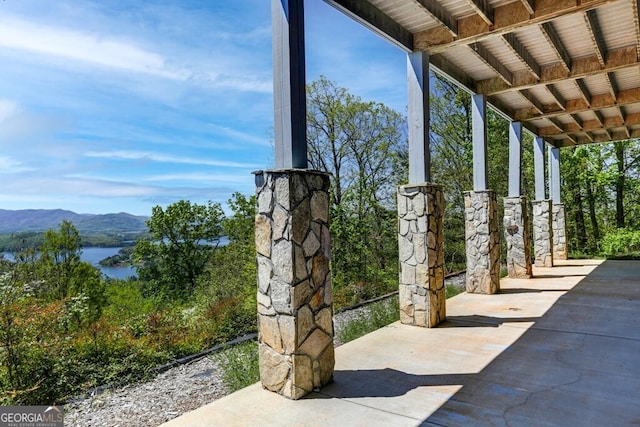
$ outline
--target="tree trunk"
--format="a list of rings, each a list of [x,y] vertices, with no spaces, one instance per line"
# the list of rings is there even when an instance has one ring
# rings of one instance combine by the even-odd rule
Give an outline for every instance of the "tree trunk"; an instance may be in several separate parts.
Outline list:
[[[582,250],[586,246],[587,240],[586,232],[585,227],[585,221],[583,209],[582,195],[581,195],[579,186],[574,183],[572,186],[572,192],[574,197],[574,201],[575,205],[574,212],[576,231],[576,236],[580,247]]]
[[[623,206],[624,194],[625,175],[624,170],[624,143],[619,141],[614,143],[617,166],[617,175],[615,184],[616,196],[616,222],[617,228],[624,228],[625,224],[624,205]]]
[[[596,245],[600,240],[600,235],[599,226],[596,214],[595,204],[595,197],[593,192],[591,179],[586,182],[587,196],[587,204],[588,202],[590,220],[592,228],[593,236],[594,241]]]

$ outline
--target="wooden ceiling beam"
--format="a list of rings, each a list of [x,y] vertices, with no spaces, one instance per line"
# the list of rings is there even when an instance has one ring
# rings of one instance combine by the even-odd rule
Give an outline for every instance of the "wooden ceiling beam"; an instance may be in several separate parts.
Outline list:
[[[535,77],[536,79],[540,79],[541,74],[541,70],[540,66],[531,55],[524,46],[520,43],[515,34],[510,33],[502,36],[503,41],[529,70]]]
[[[574,114],[611,107],[615,105],[621,107],[632,104],[640,103],[640,87],[631,89],[622,90],[617,93],[617,101],[609,94],[601,94],[591,96],[591,104],[589,104],[582,98],[566,100],[566,109],[548,110],[540,114],[535,110],[530,108],[526,108],[515,110],[513,117],[515,121],[531,121],[551,117],[555,117],[567,114]]]
[[[413,34],[387,15],[366,1],[358,0],[323,0],[328,4],[332,6],[366,27],[388,40],[399,47],[406,52],[412,52],[415,44]]]
[[[423,8],[428,14],[448,31],[452,37],[458,37],[458,23],[456,19],[440,5],[439,1],[427,0],[415,0],[417,4]]]
[[[558,17],[575,13],[583,13],[609,3],[612,0],[538,0],[532,1],[522,0],[502,5],[493,9],[493,25],[488,24],[483,18],[477,15],[468,16],[457,20],[457,35],[452,33],[450,38],[443,38],[439,28],[430,29],[414,34],[414,49],[426,51],[432,55],[446,51],[453,47],[482,41],[489,37],[510,33],[527,25],[537,25],[549,22]],[[427,4],[433,2],[426,0],[415,0]],[[528,7],[524,5],[528,2]]]
[[[584,126],[583,120],[577,115],[575,114],[570,114],[569,116],[578,128],[578,129],[583,130]]]
[[[574,58],[572,62],[572,68],[570,72],[560,63],[541,66],[541,74],[539,79],[535,78],[530,72],[525,70],[513,73],[513,85],[508,85],[500,78],[494,78],[475,82],[475,92],[484,94],[489,96],[511,91],[559,82],[567,80],[583,78],[588,76],[636,67],[640,64],[640,60],[636,52],[636,46],[610,50],[604,67],[601,66],[596,55],[583,58]]]
[[[593,111],[594,114],[597,120],[600,124],[600,126],[604,128],[606,126],[605,123],[605,118],[601,111]]]
[[[535,0],[521,0],[522,4],[527,11],[532,15],[535,13]]]
[[[636,33],[636,45],[637,55],[640,59],[640,24],[639,20],[640,6],[640,0],[631,0],[634,16],[634,25]]]
[[[545,87],[550,95],[554,98],[554,100],[559,107],[563,110],[567,109],[566,108],[566,101],[564,98],[555,87],[554,85],[546,85]]]
[[[513,76],[511,72],[487,49],[480,43],[472,43],[469,47],[476,55],[480,59],[503,79],[505,83],[510,85],[513,84]]]
[[[558,135],[564,132],[579,133],[584,133],[603,130],[604,129],[627,128],[636,125],[640,125],[640,113],[635,113],[628,116],[624,123],[618,116],[604,117],[601,115],[597,120],[587,120],[582,123],[582,128],[572,123],[565,124],[563,128],[559,133],[555,122],[554,126],[539,128],[540,136],[551,136]]]
[[[572,68],[572,62],[571,58],[569,54],[556,31],[552,22],[547,22],[540,25],[539,27],[542,33],[545,37],[555,52],[568,73],[570,73]]]
[[[490,26],[492,26],[494,22],[494,15],[493,8],[489,4],[487,0],[467,0],[468,3],[483,20]]]
[[[617,94],[619,90],[616,78],[614,73],[612,71],[611,73],[607,73],[603,74],[604,77],[607,83],[608,88],[614,99],[617,98],[616,94]]]
[[[593,9],[593,10],[586,11],[584,15],[585,19],[586,26],[589,31],[592,41],[595,53],[602,67],[606,66],[605,65],[607,49],[601,29],[597,15],[597,10]]]
[[[591,99],[592,97],[589,90],[587,86],[583,79],[578,79],[576,80],[575,81],[576,85],[582,97],[589,106],[591,105]]]
[[[526,89],[519,92],[540,114],[543,114],[545,110],[543,106],[529,90]]]

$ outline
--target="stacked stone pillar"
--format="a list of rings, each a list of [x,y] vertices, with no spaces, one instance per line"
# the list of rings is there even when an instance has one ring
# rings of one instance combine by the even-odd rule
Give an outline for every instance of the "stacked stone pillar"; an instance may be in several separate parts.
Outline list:
[[[472,293],[492,294],[498,292],[500,287],[499,283],[500,269],[500,242],[498,224],[498,207],[496,194],[492,189],[483,191],[469,191],[464,193],[465,213],[466,224],[465,229],[467,262],[466,291]]]
[[[329,268],[330,253],[329,214],[329,175],[318,172],[294,169],[256,172],[258,205],[255,226],[258,274],[258,316],[260,376],[263,387],[291,399],[298,399],[332,381],[334,367],[332,286]]]
[[[552,202],[549,198],[542,200],[537,200],[532,202],[533,208],[533,231],[534,247],[535,265],[538,267],[553,267],[553,237],[552,214]]]
[[[445,205],[442,186],[427,184],[401,186],[398,190],[399,242],[399,252],[400,268],[399,279],[400,319],[402,323],[424,327],[433,327],[446,319],[446,295],[444,281],[443,216]]]
[[[526,197],[510,197],[504,198],[504,229],[507,254],[506,259],[508,274],[509,278],[530,278],[532,273],[530,230],[528,218],[527,203]]]
[[[552,206],[552,224],[553,246],[553,260],[568,260],[568,255],[565,212],[565,205],[561,203],[554,203]]]

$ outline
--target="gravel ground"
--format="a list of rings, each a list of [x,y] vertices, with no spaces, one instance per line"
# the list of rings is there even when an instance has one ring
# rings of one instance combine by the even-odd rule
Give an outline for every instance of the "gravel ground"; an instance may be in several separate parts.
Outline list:
[[[84,399],[67,405],[65,409],[65,425],[77,427],[148,427],[157,426],[184,413],[209,403],[226,395],[228,391],[221,378],[221,370],[209,356],[190,363],[173,368],[144,383],[120,387],[97,394],[91,395]],[[369,310],[365,307],[339,313],[334,316],[334,326],[337,336],[340,329],[347,321]],[[446,280],[447,285],[464,286],[464,274]]]

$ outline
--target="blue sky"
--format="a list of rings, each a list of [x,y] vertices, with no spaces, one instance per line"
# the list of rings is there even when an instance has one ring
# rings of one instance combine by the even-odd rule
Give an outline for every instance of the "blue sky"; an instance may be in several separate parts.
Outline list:
[[[152,207],[186,199],[202,204],[209,200],[224,203],[235,190],[248,195],[254,193],[252,170],[271,168],[273,160],[272,136],[273,116],[270,4],[269,0],[205,1],[163,1],[3,0],[0,6],[0,209],[64,208],[81,213],[127,212],[149,216]],[[382,102],[404,114],[406,102],[405,53],[355,23],[320,0],[306,0],[307,78],[308,83],[323,75],[365,99]]]

